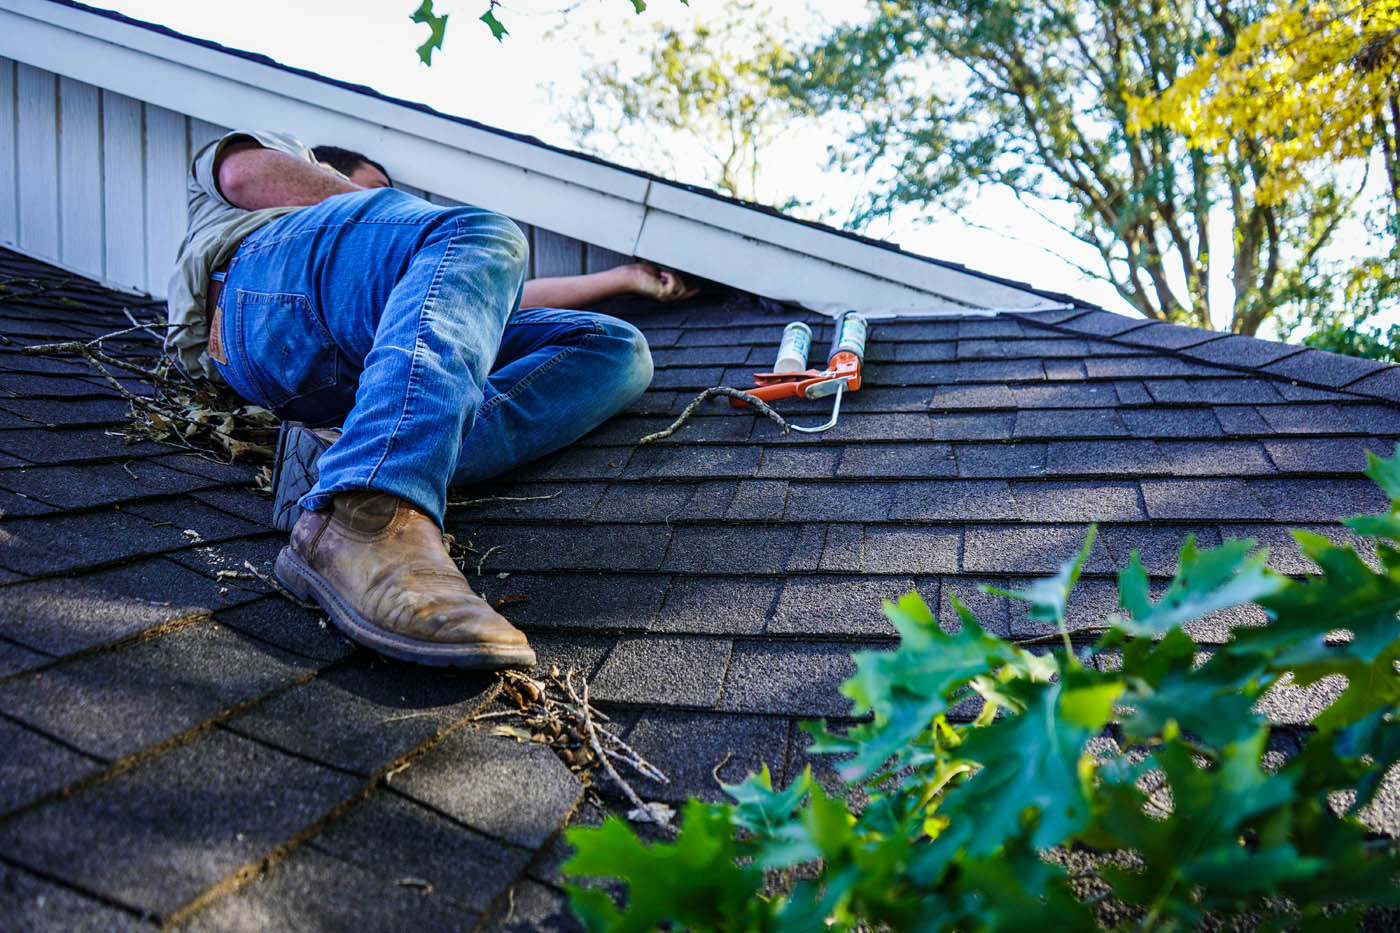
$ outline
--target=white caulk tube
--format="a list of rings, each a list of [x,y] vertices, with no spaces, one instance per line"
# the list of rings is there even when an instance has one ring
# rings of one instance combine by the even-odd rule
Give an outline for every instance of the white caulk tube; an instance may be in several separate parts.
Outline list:
[[[802,372],[807,369],[811,343],[811,327],[800,321],[795,321],[788,324],[784,329],[777,358],[772,371],[776,373]]]
[[[850,352],[863,362],[868,332],[868,324],[865,317],[854,311],[846,311],[838,318],[834,332],[832,345],[829,355],[829,360],[841,352]]]

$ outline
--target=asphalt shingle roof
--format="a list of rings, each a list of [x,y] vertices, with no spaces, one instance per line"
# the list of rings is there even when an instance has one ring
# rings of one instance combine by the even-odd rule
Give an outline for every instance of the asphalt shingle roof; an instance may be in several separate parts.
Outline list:
[[[1102,527],[1070,616],[1083,640],[1114,604],[1113,574],[1136,548],[1153,577],[1164,580],[1187,533],[1205,545],[1240,536],[1259,537],[1282,573],[1310,571],[1284,530],[1294,524],[1350,541],[1338,519],[1386,504],[1362,473],[1366,450],[1389,454],[1400,435],[1400,383],[1396,367],[1091,311],[874,322],[862,391],[847,398],[840,424],[827,434],[780,436],[772,423],[716,402],[665,441],[639,448],[635,440],[667,425],[699,390],[721,383],[742,386],[769,361],[784,322],[802,315],[823,348],[831,322],[736,293],[669,307],[622,300],[612,306],[648,333],[658,369],[652,389],[625,413],[570,447],[469,494],[498,500],[450,510],[447,530],[485,557],[474,584],[531,635],[543,667],[583,668],[597,702],[632,745],[671,775],[670,785],[636,784],[646,799],[717,798],[719,785],[765,763],[783,780],[809,762],[800,720],[849,713],[837,686],[852,670],[851,651],[894,644],[878,601],[916,589],[944,612],[956,592],[998,633],[1043,638],[1020,605],[977,592],[979,582],[1012,587],[1052,570],[1078,547],[1089,520]],[[120,394],[82,363],[18,355],[18,345],[97,336],[127,324],[121,309],[157,310],[11,253],[0,252],[0,741],[0,912],[37,925],[186,923],[195,930],[282,925],[299,916],[376,926],[520,927],[564,923],[556,831],[569,817],[593,819],[576,778],[545,748],[485,734],[465,722],[496,695],[494,678],[444,675],[375,658],[244,573],[244,560],[265,574],[285,538],[270,529],[269,501],[251,490],[252,471],[147,442],[128,446],[107,432],[126,417]],[[1279,696],[1271,711],[1283,725],[1306,722],[1308,697]],[[828,404],[789,400],[778,407],[797,422],[824,421]],[[1206,647],[1225,634],[1218,619],[1192,629]],[[150,338],[132,333],[115,344],[149,354]]]

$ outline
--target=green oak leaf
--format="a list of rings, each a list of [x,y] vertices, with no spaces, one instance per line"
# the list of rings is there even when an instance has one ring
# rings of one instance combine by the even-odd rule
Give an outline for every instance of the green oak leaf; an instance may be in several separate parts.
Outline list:
[[[1400,442],[1397,442],[1395,454],[1390,459],[1383,459],[1368,450],[1367,455],[1368,466],[1364,472],[1382,488],[1392,501],[1392,514],[1400,510]]]
[[[592,929],[647,932],[667,923],[710,929],[766,929],[767,902],[759,897],[764,881],[761,868],[736,864],[735,828],[729,807],[708,805],[693,799],[684,808],[681,830],[674,842],[649,845],[640,840],[629,826],[611,815],[598,827],[576,827],[567,831],[567,839],[576,852],[562,867],[569,875],[618,878],[628,890],[626,908],[606,907],[600,899],[577,888],[570,891]]]
[[[646,10],[648,4],[643,0],[630,0],[636,13],[640,14]]]
[[[428,39],[417,48],[418,55],[424,64],[431,66],[432,62],[432,52],[442,48],[444,34],[449,14],[438,15],[434,14],[434,5],[433,0],[424,0],[418,8],[410,17],[413,22],[428,25],[430,32]]]
[[[1196,549],[1193,536],[1188,536],[1179,556],[1179,569],[1160,600],[1154,604],[1148,595],[1147,574],[1136,553],[1132,553],[1129,565],[1119,572],[1120,603],[1130,615],[1110,617],[1110,625],[1137,637],[1157,637],[1186,622],[1197,619],[1211,612],[1248,603],[1275,592],[1284,585],[1285,579],[1264,567],[1268,552],[1262,550],[1250,557],[1255,539],[1230,540],[1218,547],[1202,551]]]
[[[487,25],[493,36],[498,42],[502,42],[504,35],[508,34],[508,30],[497,18],[494,13],[494,7],[486,11],[479,19]]]

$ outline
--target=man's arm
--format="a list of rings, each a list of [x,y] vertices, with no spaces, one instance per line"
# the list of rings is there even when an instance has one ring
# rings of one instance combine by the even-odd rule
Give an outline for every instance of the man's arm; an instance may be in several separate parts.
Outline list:
[[[689,287],[678,274],[644,262],[618,267],[594,274],[533,279],[525,283],[521,308],[583,308],[619,294],[632,293],[664,302],[690,297],[698,292],[698,288]]]
[[[263,147],[253,140],[242,140],[226,146],[215,166],[215,176],[220,192],[226,200],[237,207],[247,210],[292,206],[310,206],[339,193],[363,190],[343,177],[292,155]]]

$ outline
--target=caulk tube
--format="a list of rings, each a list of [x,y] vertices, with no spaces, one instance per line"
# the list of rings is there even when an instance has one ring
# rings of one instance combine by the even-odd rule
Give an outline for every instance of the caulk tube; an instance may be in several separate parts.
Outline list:
[[[860,314],[854,311],[845,311],[837,320],[831,349],[828,357],[829,361],[842,352],[853,353],[862,363],[865,352],[868,328],[867,320]]]
[[[776,373],[802,372],[807,369],[811,343],[811,328],[801,321],[793,321],[784,328],[777,358],[772,371]]]

